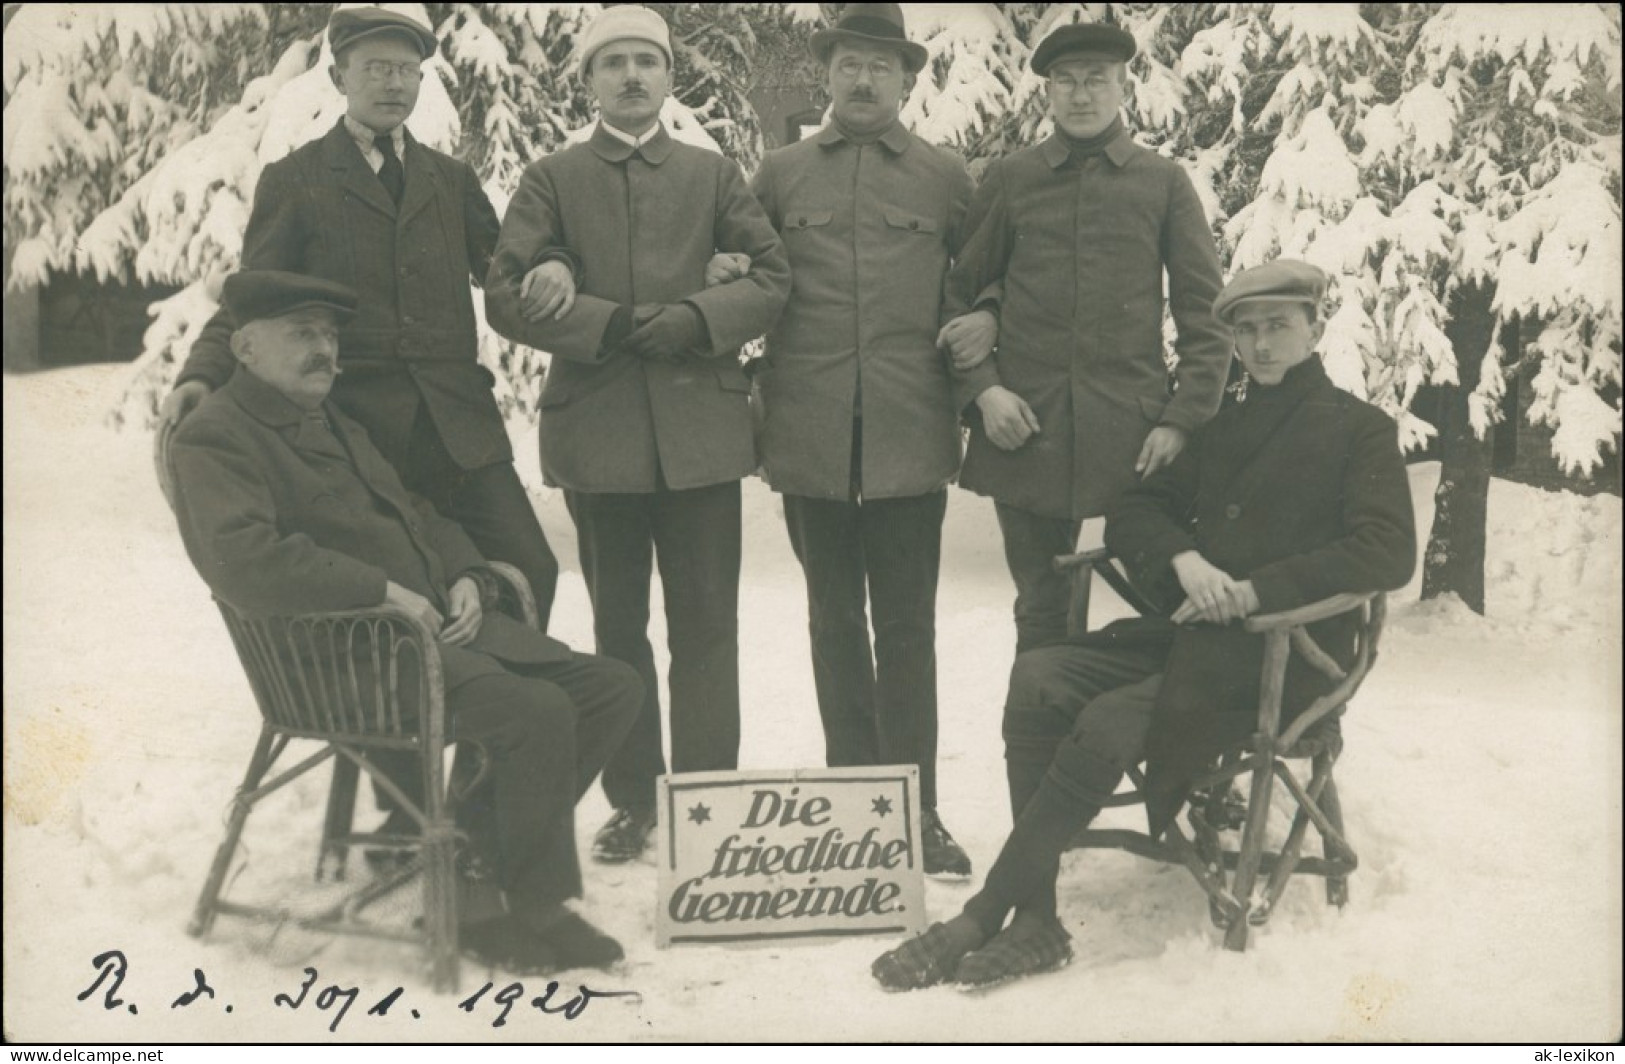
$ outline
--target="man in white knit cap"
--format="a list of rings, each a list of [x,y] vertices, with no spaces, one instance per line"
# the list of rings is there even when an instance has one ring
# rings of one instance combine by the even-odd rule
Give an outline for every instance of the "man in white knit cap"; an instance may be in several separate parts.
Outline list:
[[[553,355],[541,401],[540,448],[545,481],[562,489],[578,531],[581,569],[592,599],[599,652],[634,665],[647,686],[642,710],[631,732],[604,772],[603,786],[616,812],[595,840],[594,857],[607,863],[632,860],[644,852],[654,827],[655,779],[665,771],[654,655],[647,636],[651,567],[658,560],[667,612],[673,772],[736,768],[739,737],[737,597],[740,556],[740,479],[756,470],[747,379],[738,365],[739,347],[772,326],[788,297],[790,275],[784,248],[735,164],[718,154],[675,142],[659,119],[671,77],[672,51],[667,23],[647,7],[618,4],[594,18],[580,42],[578,72],[600,107],[600,121],[588,140],[530,165],[510,205],[486,287],[487,320],[504,336]],[[740,276],[706,288],[706,267],[718,252],[748,255],[750,267]]]

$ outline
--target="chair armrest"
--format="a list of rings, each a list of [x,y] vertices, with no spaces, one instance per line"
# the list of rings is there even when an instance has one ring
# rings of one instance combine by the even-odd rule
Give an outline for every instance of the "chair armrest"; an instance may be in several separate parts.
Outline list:
[[[497,575],[500,581],[506,585],[505,589],[519,609],[519,615],[515,618],[531,628],[540,629],[539,618],[533,591],[526,578],[520,570],[510,564],[498,561],[491,560],[486,563],[488,568]],[[506,594],[502,604],[506,604]]]
[[[165,421],[160,423],[154,438],[154,466],[159,486],[171,510],[176,508],[176,498],[173,469],[170,460],[170,449],[174,428],[174,423]]]
[[[388,603],[359,609],[276,616],[250,614],[216,598],[263,716],[274,725],[308,735],[368,735],[406,739],[419,736],[438,745],[444,737],[443,668],[437,634],[419,616]],[[400,682],[407,675],[416,675],[421,703],[415,724],[403,717]]]
[[[1303,626],[1359,608],[1374,598],[1378,592],[1361,593],[1343,593],[1291,610],[1268,614],[1255,615],[1246,619],[1244,625],[1246,631],[1256,633]]]
[[[1108,549],[1102,547],[1076,553],[1056,556],[1052,562],[1057,570],[1065,572],[1073,570],[1083,566],[1090,566],[1109,561],[1113,556]]]

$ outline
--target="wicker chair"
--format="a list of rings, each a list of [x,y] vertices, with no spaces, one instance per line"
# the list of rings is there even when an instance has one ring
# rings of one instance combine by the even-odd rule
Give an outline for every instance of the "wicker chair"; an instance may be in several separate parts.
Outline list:
[[[205,936],[220,914],[291,923],[316,930],[422,943],[428,952],[433,986],[439,993],[455,989],[458,978],[456,833],[452,807],[455,799],[479,784],[484,775],[483,756],[475,747],[474,770],[448,789],[443,766],[447,740],[441,660],[435,633],[414,616],[390,606],[288,617],[253,616],[216,598],[263,720],[244,778],[231,802],[225,836],[218,848],[188,928],[192,936]],[[346,853],[355,844],[414,855],[313,914],[233,902],[221,894],[250,813],[261,800],[331,759],[333,768],[315,876],[344,880]],[[363,771],[421,828],[418,836],[353,831],[357,780]],[[422,873],[422,919],[417,930],[399,930],[359,920],[363,909]],[[505,585],[500,608],[533,627],[538,623],[529,583],[516,568],[492,562]],[[416,754],[423,798],[414,800],[376,766],[372,758],[386,750]],[[160,484],[173,509],[175,500],[167,427],[158,434],[155,457]],[[270,775],[292,740],[314,740],[321,748],[275,775]]]
[[[1333,770],[1343,743],[1333,723],[1343,714],[1374,662],[1385,615],[1384,594],[1342,594],[1294,610],[1250,617],[1243,622],[1247,631],[1263,635],[1265,647],[1257,730],[1250,740],[1224,753],[1217,766],[1192,784],[1187,816],[1192,837],[1171,823],[1161,841],[1136,830],[1091,828],[1078,833],[1073,848],[1111,848],[1186,867],[1208,895],[1212,920],[1223,932],[1226,949],[1245,950],[1250,928],[1266,923],[1294,873],[1324,877],[1328,904],[1342,908],[1349,900],[1348,879],[1358,861],[1346,835]],[[1091,584],[1097,574],[1139,613],[1152,611],[1104,549],[1056,558],[1057,567],[1071,574],[1073,592],[1068,625],[1075,631],[1087,631]],[[1336,684],[1283,729],[1281,725],[1282,694],[1288,660],[1294,652]],[[1354,658],[1347,671],[1320,648],[1306,630],[1309,624],[1350,611],[1361,613]],[[1275,850],[1265,847],[1276,779],[1284,786],[1295,808],[1283,841]],[[1128,770],[1130,789],[1116,794],[1109,807],[1143,804],[1144,775],[1138,768]],[[1320,835],[1321,857],[1304,855],[1304,843],[1310,826]],[[1308,760],[1311,775],[1305,785],[1287,762]],[[1232,785],[1245,774],[1252,776],[1245,799]],[[1225,833],[1240,829],[1239,845],[1226,846]],[[1262,897],[1255,893],[1263,876]]]

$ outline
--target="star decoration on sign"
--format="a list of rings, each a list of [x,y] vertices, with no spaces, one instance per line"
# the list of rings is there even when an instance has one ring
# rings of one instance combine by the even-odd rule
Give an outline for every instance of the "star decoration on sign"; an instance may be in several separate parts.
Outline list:
[[[688,817],[690,821],[699,824],[707,823],[710,819],[710,810],[705,804],[701,803],[691,807],[688,811]]]
[[[888,798],[883,796],[873,799],[872,804],[873,811],[880,817],[884,817],[892,811],[892,805]]]

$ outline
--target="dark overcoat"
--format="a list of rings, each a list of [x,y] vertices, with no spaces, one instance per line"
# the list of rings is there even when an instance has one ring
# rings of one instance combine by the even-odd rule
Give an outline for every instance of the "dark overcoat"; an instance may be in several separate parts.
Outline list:
[[[1123,131],[1098,156],[1075,158],[1059,134],[992,163],[971,204],[966,245],[949,278],[950,306],[958,313],[986,300],[989,287],[1003,281],[998,348],[993,357],[960,377],[957,398],[961,410],[997,383],[1026,399],[1041,425],[1039,432],[1014,452],[1001,451],[987,438],[975,409],[960,486],[1018,508],[1050,517],[1079,519],[1098,516],[1135,480],[1134,463],[1150,429],[1164,423],[1192,432],[1216,412],[1230,356],[1228,332],[1210,313],[1222,279],[1213,238],[1192,183],[1180,165],[1138,145]],[[1168,306],[1177,332],[1177,390],[1171,396],[1164,352],[1164,274]]]
[[[340,329],[341,374],[330,400],[366,428],[375,445],[397,469],[404,464],[410,433],[420,405],[425,405],[452,459],[465,470],[512,461],[511,447],[491,389],[495,379],[477,360],[477,332],[470,282],[483,283],[497,236],[498,217],[468,164],[405,137],[405,191],[398,209],[341,121],[331,132],[263,168],[243,242],[242,269],[282,269],[351,286],[360,298],[356,314]],[[229,343],[234,324],[223,307],[203,329],[178,380],[198,379],[219,389],[236,369]]]
[[[1272,389],[1252,384],[1245,401],[1230,403],[1197,434],[1173,464],[1122,495],[1107,517],[1106,542],[1151,596],[1172,609],[1183,599],[1170,559],[1192,549],[1234,578],[1252,581],[1263,613],[1289,610],[1336,594],[1393,590],[1409,581],[1416,562],[1416,534],[1409,484],[1393,421],[1380,411],[1333,386],[1318,358],[1310,358]],[[1148,809],[1158,833],[1177,811],[1186,784],[1215,754],[1255,732],[1264,638],[1232,626],[1197,624],[1177,628],[1148,739]],[[1295,656],[1288,671],[1282,719],[1287,722],[1332,685]],[[1311,636],[1342,665],[1350,661],[1355,617],[1344,615],[1311,626]]]
[[[486,564],[463,530],[404,489],[393,467],[370,442],[365,431],[330,403],[323,406],[332,434],[320,433],[299,407],[245,370],[203,401],[175,432],[170,453],[177,493],[177,517],[189,557],[217,597],[248,613],[275,616],[364,608],[383,604],[388,580],[421,594],[446,614],[449,587],[461,574]],[[475,639],[464,647],[441,646],[448,690],[476,675],[503,671],[499,662],[537,664],[567,660],[572,652],[564,644],[502,615],[487,612]]]
[[[791,283],[783,246],[734,163],[715,153],[673,141],[665,130],[637,149],[598,126],[590,139],[529,165],[508,208],[486,289],[487,319],[499,334],[552,355],[541,399],[540,438],[542,468],[548,484],[583,492],[651,493],[663,482],[671,489],[689,489],[737,480],[757,470],[749,398],[750,384],[737,361],[742,344],[765,333],[783,308]],[[677,365],[605,349],[605,331],[618,308],[683,302],[697,309],[709,333],[710,349]],[[581,270],[574,306],[564,318],[527,321],[520,311],[521,281],[534,265],[563,248],[572,253]],[[704,269],[717,251],[746,253],[752,261],[747,276],[707,289]]]
[[[962,438],[947,363],[935,342],[942,320],[944,278],[961,241],[972,183],[961,159],[914,136],[898,122],[872,144],[858,146],[832,124],[817,134],[766,155],[751,187],[786,244],[793,277],[788,307],[766,339],[766,362],[756,375],[760,403],[762,459],[767,481],[778,492],[815,498],[846,500],[849,493],[854,414],[861,419],[861,489],[866,499],[918,496],[943,488],[958,472]]]

